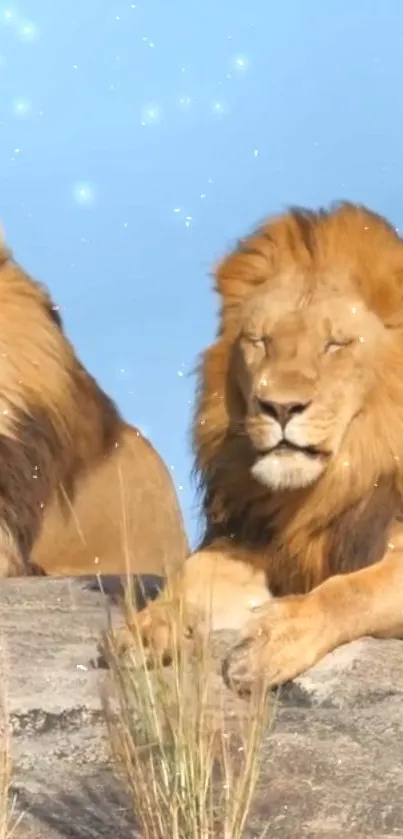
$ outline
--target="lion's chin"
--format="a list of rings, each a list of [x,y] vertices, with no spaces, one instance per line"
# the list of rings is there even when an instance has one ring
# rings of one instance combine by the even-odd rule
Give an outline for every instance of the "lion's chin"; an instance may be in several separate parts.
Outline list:
[[[280,454],[273,451],[262,456],[256,461],[251,470],[255,479],[268,488],[275,491],[291,489],[299,489],[311,485],[322,475],[326,465],[326,459],[319,455],[313,456],[302,451],[283,452]]]

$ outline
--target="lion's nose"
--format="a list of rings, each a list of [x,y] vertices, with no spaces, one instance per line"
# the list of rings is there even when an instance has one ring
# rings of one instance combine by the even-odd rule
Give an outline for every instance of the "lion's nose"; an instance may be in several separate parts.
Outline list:
[[[258,402],[261,412],[277,421],[283,429],[292,418],[298,414],[300,414],[306,410],[310,403],[308,402],[291,402],[283,403],[258,399]]]

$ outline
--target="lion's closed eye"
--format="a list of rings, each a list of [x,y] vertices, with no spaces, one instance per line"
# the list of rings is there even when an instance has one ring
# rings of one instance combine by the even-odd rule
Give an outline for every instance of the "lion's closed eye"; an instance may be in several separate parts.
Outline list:
[[[333,354],[353,344],[355,340],[354,338],[348,338],[350,339],[336,340],[332,339],[327,342],[324,347],[324,354]]]

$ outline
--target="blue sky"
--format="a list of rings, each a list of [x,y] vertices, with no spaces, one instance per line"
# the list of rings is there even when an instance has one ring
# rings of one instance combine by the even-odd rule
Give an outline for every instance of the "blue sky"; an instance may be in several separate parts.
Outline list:
[[[403,0],[326,0],[285,0],[280,4],[264,0],[141,0],[135,2],[111,0],[23,0],[0,7],[0,130],[1,218],[16,258],[51,289],[79,355],[118,404],[125,416],[148,434],[171,468],[192,541],[198,532],[196,503],[190,476],[189,430],[194,390],[193,368],[198,354],[215,334],[215,302],[208,273],[215,260],[262,217],[292,203],[315,205],[340,198],[360,201],[387,215],[398,227],[403,224],[402,92],[403,88]]]

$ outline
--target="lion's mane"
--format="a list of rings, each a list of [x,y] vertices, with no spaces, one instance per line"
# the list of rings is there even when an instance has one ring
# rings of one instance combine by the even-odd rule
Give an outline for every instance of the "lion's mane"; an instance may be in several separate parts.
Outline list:
[[[350,571],[379,559],[385,548],[390,523],[399,516],[403,471],[403,244],[396,230],[383,218],[361,206],[343,203],[318,212],[295,208],[265,224],[238,244],[235,250],[217,267],[215,287],[220,299],[219,325],[216,340],[203,354],[198,373],[198,397],[193,429],[195,460],[206,524],[203,546],[231,542],[230,550],[261,565],[263,555],[272,591],[276,594],[306,591],[330,574]],[[348,444],[329,466],[317,483],[308,489],[291,492],[271,492],[251,477],[251,446],[239,423],[240,407],[232,363],[233,348],[239,327],[239,314],[249,294],[289,270],[302,270],[315,290],[316,277],[328,274],[333,289],[352,288],[393,334],[388,357],[383,356],[376,368],[376,389],[365,427],[360,426],[360,434],[348,434]],[[349,469],[342,466],[347,457]]]

